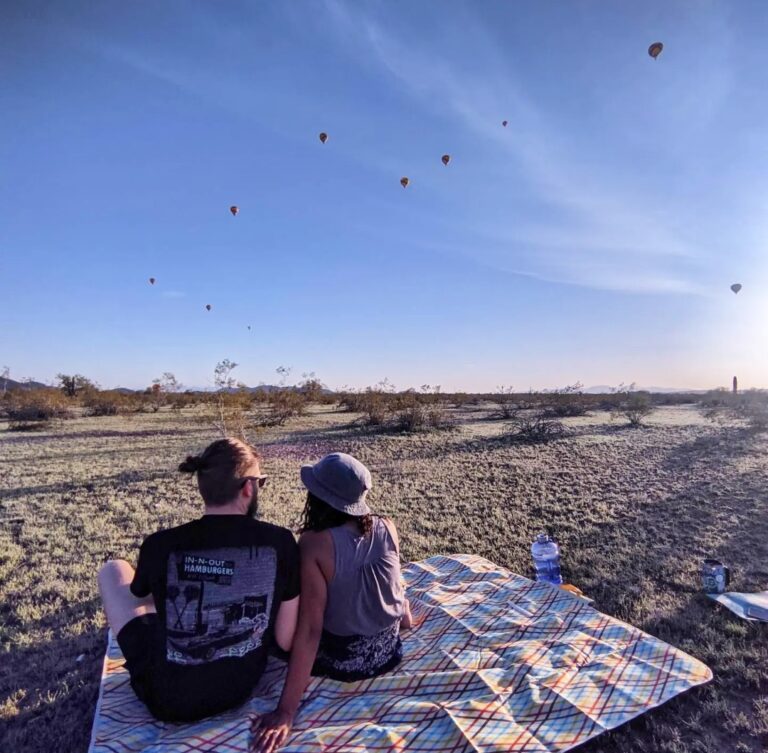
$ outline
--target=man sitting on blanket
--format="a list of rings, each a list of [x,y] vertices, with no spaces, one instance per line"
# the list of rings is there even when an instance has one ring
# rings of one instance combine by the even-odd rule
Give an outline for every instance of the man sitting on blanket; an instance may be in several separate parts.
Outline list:
[[[197,475],[198,486],[205,504],[205,514],[197,520],[150,535],[141,545],[136,572],[123,560],[109,561],[99,570],[99,586],[107,618],[124,655],[134,691],[157,719],[172,721],[194,720],[231,708],[245,701],[262,673],[273,639],[286,652],[291,648],[297,620],[300,585],[298,547],[292,534],[286,529],[255,520],[259,491],[265,482],[255,450],[239,440],[225,439],[212,443],[200,456],[191,456],[178,467],[181,472]]]

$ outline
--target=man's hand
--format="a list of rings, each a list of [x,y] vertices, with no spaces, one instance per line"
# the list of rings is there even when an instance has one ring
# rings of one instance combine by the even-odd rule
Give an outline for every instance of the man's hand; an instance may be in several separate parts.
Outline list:
[[[276,750],[287,740],[292,727],[293,715],[279,709],[261,717],[254,726],[253,731],[254,737],[251,749],[253,753],[272,753]]]

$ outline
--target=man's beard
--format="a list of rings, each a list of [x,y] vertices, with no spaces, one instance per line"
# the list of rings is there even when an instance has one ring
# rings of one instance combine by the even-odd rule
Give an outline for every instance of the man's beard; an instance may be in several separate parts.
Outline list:
[[[256,519],[258,518],[258,492],[254,492],[248,506],[246,513],[247,516]]]

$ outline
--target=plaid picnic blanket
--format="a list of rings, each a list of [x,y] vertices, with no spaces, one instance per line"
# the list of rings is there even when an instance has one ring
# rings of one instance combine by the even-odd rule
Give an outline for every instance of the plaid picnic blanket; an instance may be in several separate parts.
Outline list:
[[[295,721],[294,731],[283,749],[287,753],[389,751],[446,753],[481,752],[551,753],[565,751],[623,723],[712,678],[711,670],[699,661],[629,625],[600,613],[579,597],[545,583],[535,583],[474,555],[436,556],[403,568],[415,619],[415,628],[404,633],[404,660],[393,672],[375,679],[352,683],[313,678]],[[117,643],[110,637],[89,753],[248,753],[253,718],[276,707],[286,666],[273,660],[250,700],[242,707],[196,723],[182,725],[156,722],[132,693]]]

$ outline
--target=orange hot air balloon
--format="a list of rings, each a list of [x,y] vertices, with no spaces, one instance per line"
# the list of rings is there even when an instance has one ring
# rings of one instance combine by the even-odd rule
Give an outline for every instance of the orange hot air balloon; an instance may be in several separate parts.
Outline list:
[[[661,53],[663,49],[663,44],[660,42],[655,42],[649,46],[648,50],[648,54],[655,60]]]
[[[730,288],[734,294],[738,294],[742,288],[742,284],[737,283],[730,285]]]
[[[211,304],[206,304],[205,308],[206,308],[207,311],[210,311],[212,308]]]
[[[507,127],[508,123],[507,119],[502,121],[502,126],[505,127]]]
[[[154,285],[156,281],[157,280],[153,277],[150,277],[149,279],[149,283],[152,285]]]
[[[324,132],[319,133],[319,138],[322,143],[325,144],[328,139],[328,134]]]
[[[452,157],[448,154],[444,154],[441,158],[442,163],[447,166],[450,162]]]
[[[410,182],[409,178],[407,177],[403,177],[400,179],[400,183],[403,188],[407,188]]]
[[[234,205],[230,207],[230,211],[233,216],[235,216],[237,215],[239,211],[239,207]]]

